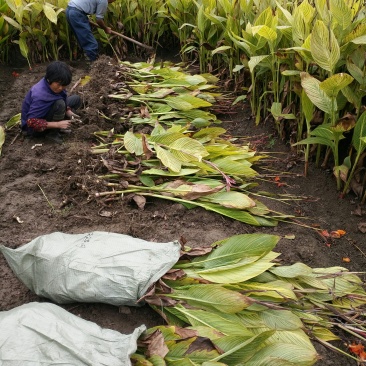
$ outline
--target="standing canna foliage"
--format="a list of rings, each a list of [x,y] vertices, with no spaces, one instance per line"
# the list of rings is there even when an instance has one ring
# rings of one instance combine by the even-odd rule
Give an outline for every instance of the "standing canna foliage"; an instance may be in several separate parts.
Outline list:
[[[3,14],[3,16],[0,16],[0,60],[4,62],[9,62],[9,52],[11,44],[12,36],[16,34],[16,29],[8,23],[5,19],[5,17],[9,17],[11,14],[11,10],[7,4],[5,0],[0,0],[0,14]]]

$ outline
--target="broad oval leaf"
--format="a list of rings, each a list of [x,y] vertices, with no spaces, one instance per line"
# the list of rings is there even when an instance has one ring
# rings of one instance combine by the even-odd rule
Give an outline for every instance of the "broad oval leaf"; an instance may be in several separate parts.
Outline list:
[[[286,310],[272,310],[270,309],[259,313],[260,317],[265,325],[270,329],[279,330],[294,330],[302,328],[303,324],[299,317],[294,314],[290,311]]]
[[[252,366],[279,366],[283,365],[288,366],[310,366],[314,364],[318,359],[316,351],[312,348],[312,349],[292,344],[276,343],[261,349],[261,351],[256,353],[256,355],[249,360],[245,365]]]
[[[181,168],[181,161],[176,158],[171,152],[155,144],[155,150],[157,154],[158,159],[162,162],[163,165],[174,172],[180,172]]]
[[[274,268],[271,269],[270,272],[273,273],[278,276],[286,278],[295,278],[295,277],[308,275],[312,273],[312,269],[308,266],[303,263],[298,262],[290,266],[282,266]]]
[[[21,25],[13,19],[3,14],[1,16],[10,24],[14,27],[21,31],[22,29]]]
[[[280,238],[279,236],[266,234],[243,234],[239,235],[235,235],[223,240],[217,242],[212,245],[218,246],[215,250],[210,253],[206,260],[204,268],[211,268],[224,265],[238,261],[243,258],[253,256],[263,256],[270,252],[277,244]]]
[[[209,154],[206,150],[204,146],[198,141],[194,139],[187,137],[182,137],[172,142],[168,147],[171,152],[175,156],[180,160],[184,162],[197,161],[201,161],[203,157],[207,156]]]
[[[214,360],[219,360],[223,361],[227,365],[248,365],[247,360],[253,357],[256,353],[260,353],[260,349],[263,347],[263,343],[270,337],[273,335],[274,331],[262,331],[257,335],[248,339],[244,337],[240,336],[230,336],[224,337],[214,340],[214,344],[225,352]]]
[[[193,95],[177,95],[179,96],[172,97],[168,97],[164,99],[168,105],[175,109],[184,111],[193,109],[195,108],[208,107],[212,106],[212,104],[200,98],[192,96]]]
[[[229,290],[221,286],[200,284],[191,286],[186,289],[174,289],[173,294],[167,294],[166,296],[185,301],[192,306],[201,308],[202,309],[214,310],[225,313],[235,313],[239,312],[252,304],[252,300],[236,291]]]
[[[340,58],[340,48],[338,44],[337,40],[332,30],[327,27],[322,20],[316,20],[313,30],[311,34],[311,44],[310,44],[312,56],[319,66],[328,71],[333,73],[336,65]]]
[[[200,169],[192,169],[184,168],[182,169],[178,172],[172,172],[160,169],[152,168],[153,169],[148,169],[143,171],[141,174],[144,175],[150,175],[174,177],[181,176],[192,175],[200,171],[198,170]]]
[[[276,40],[277,36],[277,35],[276,31],[266,25],[258,25],[260,26],[256,26],[252,27],[252,31],[254,35],[257,34],[272,42]]]
[[[301,84],[312,103],[317,107],[326,113],[331,114],[337,110],[337,104],[335,99],[332,104],[332,100],[325,92],[325,91],[320,88],[320,81],[313,77],[309,74],[305,72],[300,73],[301,79]],[[333,109],[331,108],[333,104]]]
[[[179,305],[174,308],[174,313],[178,315],[181,313],[186,322],[190,323],[193,327],[200,326],[206,326],[224,334],[229,335],[252,337],[253,333],[246,328],[241,322],[239,318],[234,314],[230,314],[230,318],[225,314],[221,314],[218,312],[214,312],[202,310],[192,309],[187,309],[180,305]]]
[[[345,88],[348,85],[354,80],[353,77],[348,74],[344,73],[338,73],[326,79],[319,84],[321,89],[325,91],[329,97],[335,98],[341,89]]]
[[[336,21],[341,27],[342,30],[345,30],[352,24],[353,18],[351,7],[347,6],[347,5],[344,0],[330,0],[329,3],[330,7],[330,11],[332,15]]]
[[[254,72],[254,68],[262,62],[262,61],[267,60],[271,57],[268,55],[261,55],[259,56],[254,56],[250,57],[250,59],[248,63],[248,67],[249,67],[251,73],[253,73]]]
[[[52,23],[57,24],[57,15],[55,11],[51,5],[47,3],[43,5],[43,9],[44,13],[46,16]]]
[[[206,201],[219,204],[224,207],[240,209],[246,209],[256,206],[255,202],[245,194],[240,192],[232,191],[226,192],[219,192],[201,198],[200,200]]]
[[[216,54],[217,53],[225,53],[223,52],[229,49],[232,49],[232,47],[230,46],[221,46],[217,48],[212,51],[212,55]]]
[[[143,154],[143,149],[142,140],[135,136],[132,132],[128,131],[127,131],[124,136],[124,145],[127,151],[136,155],[139,156]]]
[[[269,253],[269,254],[261,259],[257,260],[256,262],[237,267],[226,269],[225,266],[221,267],[216,272],[210,271],[210,273],[206,273],[203,271],[197,271],[197,274],[203,278],[209,281],[216,283],[228,284],[232,283],[243,282],[255,277],[266,271],[275,264],[269,261],[273,259],[277,256],[273,253]]]

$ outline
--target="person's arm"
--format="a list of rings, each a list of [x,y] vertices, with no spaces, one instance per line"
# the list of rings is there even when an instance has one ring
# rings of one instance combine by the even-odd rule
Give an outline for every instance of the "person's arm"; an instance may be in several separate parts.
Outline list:
[[[44,119],[32,118],[31,118],[27,120],[27,126],[37,132],[42,132],[46,130],[47,129],[55,129],[53,128],[62,129],[67,129],[71,126],[71,122],[70,120],[66,120],[56,121],[58,122],[51,121],[49,122]]]
[[[106,25],[103,19],[96,19],[96,21],[99,26],[100,27],[108,34],[112,33],[111,32],[111,28],[106,26]]]

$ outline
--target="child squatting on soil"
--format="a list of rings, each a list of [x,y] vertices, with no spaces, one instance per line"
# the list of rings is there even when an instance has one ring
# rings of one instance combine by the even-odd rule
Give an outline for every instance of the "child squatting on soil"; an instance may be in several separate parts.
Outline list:
[[[66,9],[66,17],[69,25],[75,35],[80,46],[91,62],[95,61],[98,57],[98,43],[93,34],[90,27],[88,15],[96,14],[96,22],[107,34],[111,34],[111,28],[106,26],[103,19],[109,3],[112,3],[116,0],[70,0]]]
[[[74,113],[81,105],[81,98],[77,95],[67,96],[65,89],[71,82],[72,78],[72,72],[67,64],[59,61],[55,61],[47,66],[46,73],[44,77],[37,84],[33,85],[26,95],[22,105],[21,116],[21,126],[23,133],[27,136],[43,136],[58,143],[63,143],[60,133],[70,133],[71,117],[80,117]]]

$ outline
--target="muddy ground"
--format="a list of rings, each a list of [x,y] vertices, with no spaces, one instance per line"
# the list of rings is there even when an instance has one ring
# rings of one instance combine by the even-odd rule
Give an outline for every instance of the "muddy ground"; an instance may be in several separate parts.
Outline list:
[[[330,169],[320,169],[311,164],[308,177],[303,176],[304,167],[302,157],[295,154],[285,142],[278,138],[271,121],[255,126],[247,105],[243,104],[236,108],[234,113],[218,115],[230,135],[239,137],[260,152],[266,151],[270,156],[259,182],[264,190],[279,194],[290,194],[301,199],[289,201],[285,204],[275,200],[264,201],[274,210],[299,216],[299,225],[282,223],[275,228],[256,228],[202,209],[186,210],[182,205],[160,200],[149,200],[144,210],[122,200],[110,201],[95,198],[89,183],[96,179],[96,157],[91,157],[89,151],[96,138],[91,133],[113,127],[113,122],[105,122],[98,111],[104,108],[104,113],[112,113],[104,95],[108,93],[109,59],[104,58],[91,68],[82,63],[72,63],[73,85],[81,76],[92,75],[92,88],[87,91],[79,86],[73,90],[82,96],[84,104],[80,112],[84,123],[73,127],[73,134],[66,137],[62,146],[46,140],[23,139],[14,128],[7,133],[0,160],[0,243],[13,248],[25,244],[38,236],[56,231],[71,233],[86,233],[94,230],[121,233],[152,241],[170,241],[184,237],[190,246],[208,245],[216,241],[236,234],[259,232],[294,236],[293,240],[281,239],[276,249],[281,254],[282,264],[291,264],[300,261],[312,267],[344,266],[351,271],[365,271],[366,254],[365,235],[360,229],[366,221],[360,199],[352,193],[344,198],[340,198]],[[73,304],[62,306],[71,312],[105,327],[128,333],[141,324],[148,327],[163,323],[162,319],[146,305],[140,308],[119,308],[101,304]],[[0,66],[0,125],[20,111],[22,100],[29,88],[44,75],[46,65],[35,65],[32,70],[22,67]],[[0,312],[33,301],[46,301],[35,296],[15,277],[4,258],[0,255]],[[338,366],[357,365],[354,361],[316,345],[321,357],[317,365],[333,365]],[[317,231],[305,226],[316,226],[328,231],[343,230],[347,233],[339,239],[324,240]],[[276,175],[280,177],[280,183],[275,180]],[[346,350],[341,341],[338,346]],[[104,212],[112,213],[108,218]]]

